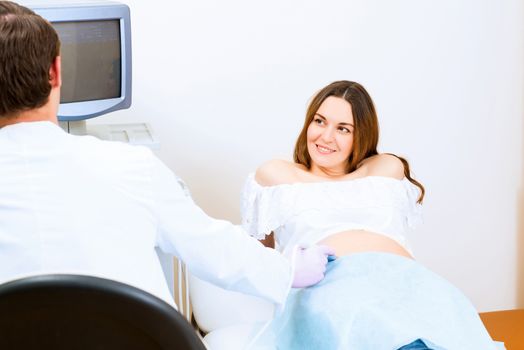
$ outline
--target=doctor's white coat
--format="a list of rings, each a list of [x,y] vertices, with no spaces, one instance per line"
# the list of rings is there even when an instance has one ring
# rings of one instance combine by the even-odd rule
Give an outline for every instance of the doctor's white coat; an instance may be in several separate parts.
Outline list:
[[[173,173],[146,148],[99,140],[90,136],[74,136],[68,134],[51,122],[30,122],[11,125],[0,129],[0,283],[23,276],[46,273],[75,273],[104,277],[139,287],[174,305],[155,251],[155,246],[182,259],[192,274],[223,287],[259,296],[277,303],[283,303],[289,290],[291,281],[291,267],[287,259],[248,236],[238,227],[228,222],[211,218],[192,202]]]

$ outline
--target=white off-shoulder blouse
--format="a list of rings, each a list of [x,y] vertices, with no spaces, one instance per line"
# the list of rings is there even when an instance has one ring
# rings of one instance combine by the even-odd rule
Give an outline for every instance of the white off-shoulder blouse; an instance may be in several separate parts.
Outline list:
[[[272,186],[262,186],[256,182],[254,172],[247,177],[242,196],[241,208],[242,214],[242,226],[249,234],[258,239],[262,239],[273,231],[277,249],[284,253],[296,245],[306,247],[316,243],[335,233],[351,230],[364,230],[384,235],[396,241],[407,250],[410,251],[406,233],[421,221],[421,205],[416,202],[419,195],[419,189],[405,178],[401,180],[382,176],[370,176],[344,181],[331,181],[283,184]]]

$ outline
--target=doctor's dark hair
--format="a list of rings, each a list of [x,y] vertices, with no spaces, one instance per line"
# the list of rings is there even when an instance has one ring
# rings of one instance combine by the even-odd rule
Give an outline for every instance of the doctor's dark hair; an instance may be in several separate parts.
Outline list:
[[[56,32],[50,23],[29,9],[10,1],[0,1],[0,118],[13,118],[23,111],[40,107],[47,103],[51,88],[49,70],[60,50],[60,42]]]
[[[362,161],[374,155],[378,154],[377,148],[379,137],[379,127],[377,115],[373,102],[370,96],[363,86],[358,83],[350,81],[336,81],[321,89],[312,99],[307,109],[306,115],[303,127],[296,142],[294,152],[294,162],[304,165],[307,169],[311,169],[311,157],[308,151],[307,144],[307,131],[321,105],[328,97],[332,96],[344,99],[351,105],[352,112],[354,120],[353,143],[353,147],[347,162],[346,173],[354,172],[360,165]],[[420,195],[417,202],[422,203],[425,192],[424,187],[416,180],[412,178],[408,162],[404,158],[394,155],[402,162],[404,169],[404,176],[420,189]]]

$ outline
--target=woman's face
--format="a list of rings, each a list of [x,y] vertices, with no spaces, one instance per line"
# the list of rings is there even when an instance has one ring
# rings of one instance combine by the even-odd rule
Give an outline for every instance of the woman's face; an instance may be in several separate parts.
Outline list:
[[[346,171],[347,161],[351,153],[353,142],[354,122],[351,105],[345,100],[338,97],[330,96],[321,104],[307,130],[307,146],[309,154],[311,158],[311,171],[316,174],[333,176],[344,175]]]

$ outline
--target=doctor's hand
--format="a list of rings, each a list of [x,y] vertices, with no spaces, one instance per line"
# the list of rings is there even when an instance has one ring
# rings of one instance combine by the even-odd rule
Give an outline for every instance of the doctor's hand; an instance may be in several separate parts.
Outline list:
[[[328,246],[322,245],[315,245],[308,248],[298,248],[294,255],[294,275],[292,285],[293,288],[302,288],[311,286],[321,281],[324,277],[327,261],[328,263],[328,256],[335,255],[334,249]]]

